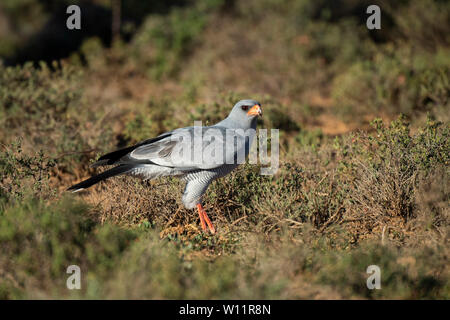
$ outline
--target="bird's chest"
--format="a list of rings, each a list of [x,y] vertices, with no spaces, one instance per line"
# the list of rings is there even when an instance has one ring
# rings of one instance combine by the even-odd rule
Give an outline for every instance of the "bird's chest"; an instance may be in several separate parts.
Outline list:
[[[200,182],[206,182],[204,183],[210,182],[226,175],[235,169],[240,164],[225,164],[217,168],[206,170],[196,170],[198,171],[191,172],[185,175],[184,180],[189,182],[190,181],[196,180]]]

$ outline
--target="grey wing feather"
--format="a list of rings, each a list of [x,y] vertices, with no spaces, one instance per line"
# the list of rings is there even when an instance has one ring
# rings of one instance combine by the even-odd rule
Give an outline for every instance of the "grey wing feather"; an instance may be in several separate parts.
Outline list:
[[[144,141],[134,146],[113,152],[100,158],[95,165],[112,164],[152,164],[164,167],[176,168],[183,171],[188,171],[202,169],[207,170],[217,168],[226,163],[234,163],[237,152],[242,145],[246,145],[246,143],[241,143],[246,140],[239,136],[231,141],[226,141],[226,128],[214,126],[212,127],[190,127],[178,129],[164,134],[152,139]],[[197,144],[197,140],[198,135],[202,138],[201,143]]]
[[[172,132],[170,136],[151,144],[141,146],[132,151],[129,155],[129,160],[144,161],[150,161],[158,165],[163,166],[171,167],[186,171],[200,169],[213,169],[219,167],[223,164],[233,162],[236,141],[230,146],[225,143],[226,129],[219,127],[187,127],[189,128],[178,129]],[[202,138],[199,144],[195,145],[197,142],[196,134]]]

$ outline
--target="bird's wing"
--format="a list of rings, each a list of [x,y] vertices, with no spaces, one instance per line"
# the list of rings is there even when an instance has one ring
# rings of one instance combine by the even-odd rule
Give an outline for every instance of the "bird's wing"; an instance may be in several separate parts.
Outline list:
[[[154,142],[140,146],[129,153],[127,157],[127,161],[149,161],[157,165],[176,168],[181,170],[214,169],[226,163],[226,133],[223,128],[205,127],[187,127],[189,128],[178,129],[171,132],[170,136]]]
[[[206,127],[189,127],[175,130],[161,135],[155,138],[146,140],[133,146],[112,152],[101,157],[93,166],[117,164],[152,164],[167,167],[176,168],[183,171],[187,171],[201,169],[213,169],[225,164],[237,163],[237,154],[242,152],[243,148],[248,147],[248,143],[245,137],[239,134],[233,136],[233,130],[218,126]],[[244,159],[248,152],[239,160]]]

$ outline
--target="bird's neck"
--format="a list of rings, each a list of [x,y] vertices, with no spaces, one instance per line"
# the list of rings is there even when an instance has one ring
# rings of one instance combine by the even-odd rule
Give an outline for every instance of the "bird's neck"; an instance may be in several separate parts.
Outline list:
[[[248,121],[243,124],[242,119],[234,119],[230,117],[228,117],[216,124],[216,126],[221,126],[232,129],[243,129],[245,130],[251,128],[256,130],[257,119],[256,117],[249,119],[248,120]]]

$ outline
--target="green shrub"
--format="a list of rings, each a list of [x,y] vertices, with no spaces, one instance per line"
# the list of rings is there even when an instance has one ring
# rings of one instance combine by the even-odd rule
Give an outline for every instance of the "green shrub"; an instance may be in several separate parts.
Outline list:
[[[410,134],[409,125],[403,118],[399,118],[388,127],[383,125],[382,120],[377,120],[372,123],[377,131],[377,136],[360,135],[356,137],[352,150],[353,176],[352,183],[353,187],[350,196],[351,204],[350,211],[368,221],[372,221],[371,225],[383,223],[387,217],[401,217],[407,221],[416,215],[415,204],[415,190],[417,186],[419,174],[428,175],[433,169],[449,164],[449,126],[430,120],[424,128],[414,135]]]
[[[132,52],[136,60],[147,69],[150,76],[154,78],[159,79],[164,76],[170,76],[176,74],[191,51],[198,43],[198,39],[208,20],[208,15],[220,4],[220,0],[209,3],[205,1],[189,7],[172,9],[168,15],[160,15],[154,14],[147,17],[140,29],[134,37],[132,44]]]
[[[448,30],[448,22],[450,18],[450,6],[445,1],[433,0],[427,0],[425,1],[408,1],[407,5],[401,6],[397,8],[389,10],[397,28],[397,33],[404,39],[416,47],[424,48],[433,51],[437,49],[441,46],[450,46],[450,36]]]
[[[336,105],[336,111],[351,121],[371,114],[386,114],[391,116],[402,113],[411,117],[415,113],[429,111],[439,106],[448,106],[450,94],[448,88],[450,69],[448,62],[433,59],[430,54],[416,55],[409,51],[396,50],[395,52],[383,53],[378,53],[372,61],[368,60],[355,63],[345,72],[335,78],[333,86],[333,95]]]
[[[0,131],[0,142],[8,144],[20,137],[23,141],[22,146],[25,151],[35,150],[36,146],[43,150],[47,157],[65,157],[66,162],[60,162],[61,168],[65,167],[70,169],[75,161],[86,160],[86,152],[101,145],[110,145],[110,128],[97,125],[104,115],[102,110],[87,107],[83,98],[83,71],[79,67],[63,64],[53,63],[52,68],[41,62],[39,69],[28,62],[23,66],[9,67],[0,66],[0,124],[4,130]],[[83,128],[90,128],[95,130],[80,130]]]
[[[88,218],[89,209],[86,204],[69,199],[65,199],[49,206],[38,200],[28,200],[0,210],[0,245],[2,249],[2,254],[0,258],[0,268],[2,275],[2,280],[0,292],[3,298],[36,298],[39,291],[46,290],[48,295],[52,292],[64,294],[68,293],[65,284],[67,267],[71,265],[78,265],[84,271],[97,274],[98,278],[106,277],[108,273],[116,264],[121,252],[127,248],[136,235],[132,232],[108,225],[96,226],[94,222]]]
[[[32,156],[27,155],[22,152],[21,141],[20,140],[8,146],[3,145],[0,154],[0,202],[7,202],[11,200],[16,201],[22,201],[25,195],[40,198],[46,198],[50,192],[48,184],[51,173],[51,169],[55,166],[55,161],[52,159],[45,158],[42,151]]]
[[[324,259],[319,260],[320,268],[317,268],[319,281],[328,285],[336,286],[346,297],[355,295],[375,299],[383,298],[388,296],[392,299],[435,299],[447,296],[448,279],[442,269],[445,258],[445,251],[442,247],[435,250],[428,249],[416,251],[407,249],[401,250],[396,247],[367,244],[344,254],[331,253]],[[370,276],[366,272],[367,266],[376,265],[380,268],[381,290],[367,290],[366,279]],[[433,264],[436,268],[434,272],[427,272],[428,266]]]
[[[81,96],[80,80],[81,70],[66,66],[59,69],[56,64],[52,66],[57,68],[56,72],[52,72],[46,64],[42,63],[39,70],[30,63],[28,63],[23,66],[11,67],[1,67],[0,88],[1,124],[3,128],[14,129],[20,127],[26,127],[23,129],[36,129],[29,126],[38,124],[43,126],[37,129],[44,130],[51,126],[56,122],[69,117],[68,113],[73,112],[80,100]]]

